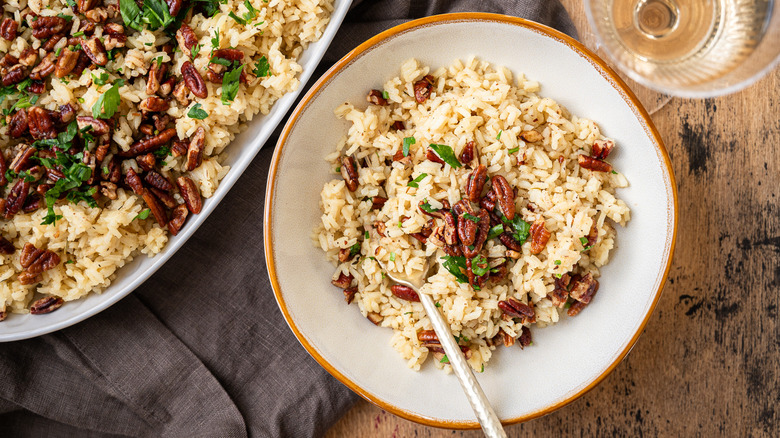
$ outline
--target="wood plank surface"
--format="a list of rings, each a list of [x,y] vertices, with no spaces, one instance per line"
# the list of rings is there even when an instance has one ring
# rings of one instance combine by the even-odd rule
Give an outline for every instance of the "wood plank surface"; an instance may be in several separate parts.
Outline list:
[[[776,70],[746,90],[729,96],[703,100],[673,98],[652,116],[670,153],[679,189],[679,229],[672,269],[658,306],[632,352],[600,385],[576,401],[544,417],[507,428],[508,436],[776,436],[780,435],[780,329],[777,320],[780,283],[780,85],[780,69]],[[479,437],[481,431],[452,431],[423,426],[392,415],[362,400],[329,431],[326,437]],[[563,0],[587,46],[594,47],[580,0]]]

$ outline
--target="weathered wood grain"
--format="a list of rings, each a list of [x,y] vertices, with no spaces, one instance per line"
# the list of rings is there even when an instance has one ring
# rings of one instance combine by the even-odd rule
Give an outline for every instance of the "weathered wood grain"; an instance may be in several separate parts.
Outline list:
[[[506,429],[510,436],[776,436],[780,433],[780,330],[777,318],[780,283],[780,69],[773,72],[749,88],[731,96],[702,100],[673,99],[652,116],[670,152],[679,188],[680,211],[678,241],[673,266],[658,307],[632,352],[602,384],[571,404],[547,416]],[[421,426],[385,412],[366,402],[361,402],[330,430],[327,437],[353,436],[358,437],[479,437],[480,431],[450,431]],[[586,44],[591,41],[579,0],[564,0]]]

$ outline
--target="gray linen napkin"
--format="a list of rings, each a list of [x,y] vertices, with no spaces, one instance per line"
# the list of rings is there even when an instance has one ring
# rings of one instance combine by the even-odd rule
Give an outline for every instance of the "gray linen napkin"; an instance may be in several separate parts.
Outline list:
[[[299,344],[279,313],[267,276],[263,252],[262,223],[266,175],[276,138],[272,138],[214,213],[178,253],[163,268],[133,294],[102,313],[68,329],[34,339],[0,345],[0,436],[77,436],[81,437],[144,436],[178,437],[321,436],[358,398],[323,370]],[[361,42],[379,32],[407,20],[435,14],[460,11],[485,11],[525,17],[557,28],[574,36],[574,27],[557,0],[489,1],[456,1],[356,1],[319,70],[323,70]]]

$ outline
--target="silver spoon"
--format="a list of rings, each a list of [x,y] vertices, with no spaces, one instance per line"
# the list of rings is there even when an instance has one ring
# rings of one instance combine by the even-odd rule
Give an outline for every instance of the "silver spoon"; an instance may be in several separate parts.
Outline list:
[[[426,282],[431,270],[435,267],[437,263],[431,263],[432,257],[429,257],[419,275],[409,276],[402,272],[392,272],[386,268],[383,262],[377,260],[385,271],[388,277],[395,282],[412,288],[417,294],[432,324],[434,330],[440,342],[468,400],[486,436],[492,438],[506,438],[506,434],[499,420],[455,340],[449,325],[438,310],[430,296],[419,292],[419,290]],[[373,229],[370,234],[372,240],[377,243],[377,232]]]

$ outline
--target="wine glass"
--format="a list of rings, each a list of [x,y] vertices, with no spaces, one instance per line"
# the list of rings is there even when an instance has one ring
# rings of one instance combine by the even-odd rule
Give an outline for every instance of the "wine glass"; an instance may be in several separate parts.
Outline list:
[[[692,98],[706,98],[735,92],[753,83],[773,68],[780,60],[780,9],[774,0],[584,0],[586,15],[599,44],[615,64],[632,79],[645,86],[666,94]]]

